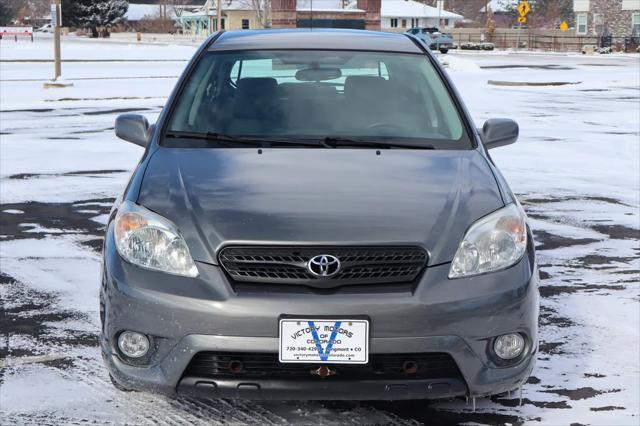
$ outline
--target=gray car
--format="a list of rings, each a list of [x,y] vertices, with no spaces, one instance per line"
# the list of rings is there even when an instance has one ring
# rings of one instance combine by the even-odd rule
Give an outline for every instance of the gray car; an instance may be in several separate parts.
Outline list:
[[[151,127],[142,115],[119,115],[115,129],[118,137],[146,148],[122,196],[115,203],[106,228],[101,291],[102,352],[114,384],[122,390],[145,390],[171,395],[260,399],[387,400],[485,396],[512,390],[527,381],[537,355],[538,280],[532,236],[523,211],[487,151],[516,141],[519,126],[509,119],[490,119],[478,130],[450,80],[427,47],[411,35],[361,31],[313,29],[216,33],[204,42],[187,67],[156,123]]]
[[[431,27],[425,28],[411,28],[406,32],[422,40],[431,50],[438,50],[445,55],[450,49],[457,49],[458,47],[454,41],[453,36],[449,33],[441,33],[437,28]]]

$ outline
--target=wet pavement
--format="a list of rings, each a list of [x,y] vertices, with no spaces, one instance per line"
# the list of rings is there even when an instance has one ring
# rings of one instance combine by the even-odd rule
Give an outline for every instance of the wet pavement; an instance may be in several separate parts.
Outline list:
[[[7,104],[3,99],[0,129],[2,152],[16,162],[0,172],[0,250],[0,419],[3,424],[287,424],[512,424],[639,424],[638,318],[640,265],[640,220],[638,199],[629,186],[610,191],[574,186],[567,172],[568,191],[561,191],[551,184],[528,185],[527,171],[506,163],[509,155],[495,156],[528,214],[535,237],[541,280],[540,343],[538,364],[523,391],[522,406],[516,393],[477,400],[475,412],[465,399],[446,401],[360,402],[262,402],[218,400],[172,399],[144,393],[123,393],[114,389],[102,364],[98,344],[98,290],[102,234],[112,202],[122,190],[142,151],[114,138],[112,127],[116,114],[134,111],[156,117],[173,82],[169,80],[161,97],[153,86],[135,96],[129,96],[115,84],[108,95],[54,93],[32,106]],[[582,126],[608,131],[612,141],[637,140],[635,130],[618,126],[608,130],[607,124],[591,117]],[[535,66],[556,74],[584,63],[584,58],[564,60],[553,58],[536,59]],[[534,65],[507,66],[499,59],[478,61],[489,72],[528,72]],[[630,109],[639,103],[638,92],[624,86],[602,89],[620,101],[630,96]],[[564,143],[566,137],[536,127],[531,137],[542,144]],[[604,66],[625,67],[629,64],[606,60]],[[485,112],[470,103],[475,116],[484,117]],[[567,157],[567,168],[580,168]],[[583,108],[569,99],[568,108]],[[550,111],[541,103],[536,112]],[[542,91],[537,87],[523,90]]]

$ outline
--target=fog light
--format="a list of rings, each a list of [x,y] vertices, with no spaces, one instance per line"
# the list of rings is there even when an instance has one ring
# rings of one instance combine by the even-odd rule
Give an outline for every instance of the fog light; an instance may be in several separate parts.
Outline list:
[[[525,342],[523,337],[517,333],[506,334],[496,338],[494,344],[494,352],[502,359],[508,360],[516,358],[521,355],[525,347]]]
[[[143,334],[131,331],[123,331],[118,338],[118,347],[123,354],[131,358],[139,358],[147,354],[149,347],[149,339]]]

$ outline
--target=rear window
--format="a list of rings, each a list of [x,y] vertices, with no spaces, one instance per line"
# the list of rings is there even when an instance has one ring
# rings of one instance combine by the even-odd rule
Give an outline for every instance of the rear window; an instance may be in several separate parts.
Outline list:
[[[442,80],[426,56],[413,54],[343,51],[314,51],[287,50],[283,51],[257,51],[209,52],[201,59],[178,99],[167,127],[167,131],[225,134],[224,135],[295,138],[318,138],[333,137],[384,140],[410,140],[431,145],[437,148],[464,149],[472,147],[460,116]]]

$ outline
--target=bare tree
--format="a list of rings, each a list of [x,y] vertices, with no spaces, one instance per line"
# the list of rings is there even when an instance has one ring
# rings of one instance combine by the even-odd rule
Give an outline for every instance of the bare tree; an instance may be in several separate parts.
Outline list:
[[[255,12],[256,19],[261,26],[265,28],[270,27],[271,23],[271,17],[270,13],[271,9],[271,0],[239,0],[239,3],[249,8]]]
[[[186,6],[185,3],[188,3],[184,0],[167,0],[167,2],[173,12],[173,13],[176,17],[180,17],[184,11]]]
[[[481,16],[481,9],[485,7],[486,0],[446,0],[444,4],[444,9],[462,15],[466,18],[472,20],[478,20]],[[427,3],[434,6],[435,6],[435,2]]]
[[[17,1],[9,0],[0,1],[0,25],[7,25],[11,24],[14,19],[17,18],[18,13],[20,9],[20,6]]]
[[[25,2],[25,4],[23,8],[23,12],[26,13],[33,18],[34,17],[45,17],[49,16],[49,13],[51,1],[49,0],[29,0]]]

